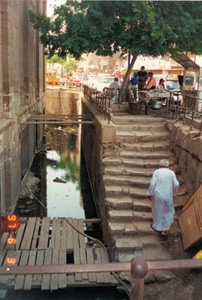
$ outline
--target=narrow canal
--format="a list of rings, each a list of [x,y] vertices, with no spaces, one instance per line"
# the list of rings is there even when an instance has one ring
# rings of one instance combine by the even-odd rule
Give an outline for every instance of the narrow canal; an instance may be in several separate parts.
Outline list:
[[[16,207],[15,213],[23,217],[43,217],[47,216],[52,218],[57,217],[63,217],[82,218],[86,219],[99,217],[94,200],[83,152],[81,144],[81,129],[79,126],[71,127],[46,127],[42,143],[38,150],[31,169],[31,179],[27,179],[23,184],[24,196],[21,196]],[[32,299],[68,299],[75,300],[79,299],[98,300],[118,299],[122,300],[127,298],[126,293],[119,293],[115,287],[96,287],[92,288],[69,288],[65,290],[60,290],[56,292],[42,292],[38,290],[27,292],[15,292],[11,290],[0,290],[0,299],[4,299],[8,300],[13,299],[19,300]],[[94,224],[89,228],[85,228],[86,233],[97,238],[102,239],[102,232],[100,224]]]

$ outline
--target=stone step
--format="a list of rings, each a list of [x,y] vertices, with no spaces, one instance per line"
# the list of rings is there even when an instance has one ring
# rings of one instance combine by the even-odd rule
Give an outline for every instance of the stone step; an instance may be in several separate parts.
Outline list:
[[[132,251],[129,253],[125,254],[120,252],[118,253],[118,257],[120,262],[126,262],[130,261],[135,257],[133,256],[138,257],[148,260],[168,260],[172,259],[172,258],[169,252],[161,246],[159,245],[160,246],[156,247],[145,248],[139,251],[136,251],[134,256],[134,252]]]
[[[109,197],[105,199],[106,207],[109,209],[107,210],[114,209],[133,209],[134,211],[143,212],[151,212],[151,203],[147,198],[146,200],[140,199],[133,199],[129,197],[125,197],[117,198]]]
[[[116,143],[128,142],[131,143],[143,142],[147,143],[148,142],[167,141],[169,140],[169,133],[167,132],[158,133],[153,133],[135,132],[132,133],[130,132],[117,131],[116,134]]]
[[[155,132],[159,131],[161,132],[166,130],[165,125],[166,124],[162,123],[158,122],[157,124],[153,124],[152,126],[147,124],[141,125],[132,124],[116,125],[116,130],[121,131],[127,132],[136,131],[141,131],[145,132],[146,131],[151,132]]]
[[[139,212],[133,211],[129,209],[124,209],[126,210],[109,210],[108,212],[109,220],[115,222],[127,221],[131,220],[132,221],[147,220],[151,222],[152,220],[152,216],[151,212]]]
[[[115,246],[117,251],[120,252],[127,251],[125,252],[136,251],[141,251],[144,249],[150,248],[155,247],[153,248],[158,248],[159,245],[161,240],[160,237],[151,235],[152,236],[147,236],[123,237],[117,237],[115,240]]]
[[[146,152],[140,151],[142,152],[132,151],[123,151],[123,150],[119,153],[120,157],[127,158],[132,158],[139,159],[137,158],[144,159],[162,159],[166,159],[173,158],[174,156],[172,152],[166,151],[150,152]]]
[[[171,148],[171,144],[170,141],[158,141],[154,143],[150,142],[146,143],[120,143],[120,148],[124,150],[131,151],[136,151],[153,152],[163,150],[168,150]]]
[[[112,119],[113,123],[117,125],[121,124],[125,124],[132,125],[130,124],[139,125],[143,125],[148,124],[146,125],[162,124],[166,124],[165,120],[162,118],[156,118],[144,115],[137,116],[133,115],[125,115],[123,116],[113,116]]]
[[[145,168],[147,169],[139,168],[132,168],[124,166],[106,166],[104,169],[104,174],[107,175],[113,175],[120,176],[118,175],[130,176],[147,177],[149,177],[150,178],[155,170],[157,169],[155,168]]]
[[[103,162],[104,166],[120,166],[122,164],[122,160],[120,158],[112,157],[107,157],[103,159]]]
[[[123,221],[118,222],[112,221],[110,220],[108,224],[109,224],[109,229],[115,239],[119,237],[123,237],[128,236],[126,237],[136,238],[136,236],[148,236],[153,235],[158,236],[158,232],[157,234],[151,227],[152,222],[151,220],[147,220],[141,221],[143,220],[135,221],[131,220],[127,222],[123,222]],[[177,220],[175,220],[170,229],[169,236],[174,237],[180,236],[181,235],[179,225]]]
[[[103,179],[106,186],[109,185],[126,186],[131,186],[136,187],[134,186],[141,187],[147,187],[148,189],[150,182],[150,178],[146,177],[147,178],[142,177],[128,176],[120,176],[104,175]]]
[[[123,158],[122,160],[122,164],[127,167],[139,168],[143,168],[147,169],[147,168],[151,169],[151,168],[155,169],[159,168],[159,163],[160,159],[129,159]],[[172,159],[168,159],[171,167],[172,166],[177,162],[177,159],[174,157],[170,158]]]
[[[110,186],[105,186],[106,197],[133,197],[138,199],[147,198],[147,196],[148,188],[134,188],[136,189],[129,187],[122,187],[114,185]]]

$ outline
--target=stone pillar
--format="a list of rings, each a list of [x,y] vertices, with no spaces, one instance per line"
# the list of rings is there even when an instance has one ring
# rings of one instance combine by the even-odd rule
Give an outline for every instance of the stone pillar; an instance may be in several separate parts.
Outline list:
[[[3,0],[0,2],[1,22],[1,42],[2,48],[1,46],[2,60],[2,70],[3,98],[3,112],[5,117],[9,117],[10,115],[10,107],[11,103],[10,90],[9,69],[9,55],[8,26],[8,0]]]

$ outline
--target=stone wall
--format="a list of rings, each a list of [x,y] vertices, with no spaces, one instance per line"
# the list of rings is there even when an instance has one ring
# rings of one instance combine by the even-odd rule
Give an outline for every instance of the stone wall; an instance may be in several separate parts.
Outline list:
[[[190,130],[190,126],[181,124],[183,122],[172,123],[174,122],[168,122],[168,128],[170,132],[170,136],[173,143],[173,148],[178,160],[181,171],[187,187],[191,194],[199,185],[202,181],[202,137],[197,129]]]
[[[33,10],[41,13],[45,13],[46,7],[46,0],[1,0],[0,3],[0,120],[1,118],[0,127],[0,210],[3,214],[12,212],[19,194],[21,179],[29,168],[32,162],[34,156],[36,144],[41,140],[43,129],[40,125],[37,129],[35,125],[22,125],[21,123],[28,120],[30,114],[42,113],[44,106],[43,100],[45,89],[44,77],[45,78],[43,47],[39,43],[38,34],[32,27],[28,20],[28,10]],[[24,159],[26,168],[22,170]],[[24,136],[25,131],[29,133]]]
[[[75,116],[76,115],[81,114],[81,97],[79,92],[64,91],[64,90],[56,89],[52,90],[47,88],[46,92],[45,103],[45,113],[48,115],[71,115]]]
[[[82,144],[86,161],[89,174],[93,189],[93,191],[102,221],[104,241],[109,245],[109,238],[106,214],[105,205],[105,195],[103,179],[103,159],[108,156],[113,155],[115,150],[114,146],[115,140],[115,125],[111,123],[109,125],[108,123],[101,114],[99,114],[95,107],[93,107],[82,97],[82,114],[93,114],[95,121],[95,125],[82,125]]]

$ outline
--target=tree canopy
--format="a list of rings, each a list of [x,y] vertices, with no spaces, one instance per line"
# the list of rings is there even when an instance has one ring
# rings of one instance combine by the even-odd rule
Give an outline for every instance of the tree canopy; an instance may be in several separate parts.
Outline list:
[[[89,1],[84,1],[80,2],[72,1],[68,1],[63,5],[55,10],[55,16],[52,20],[48,17],[37,15],[32,12],[28,13],[33,26],[41,32],[41,41],[46,48],[49,55],[52,56],[55,52],[63,56],[67,51],[77,59],[84,53],[95,52],[99,55],[106,56],[115,53],[120,50],[125,53],[130,51],[134,56],[139,54],[156,56],[168,53],[175,54],[187,51],[197,54],[202,53],[202,3],[193,1]]]
[[[63,55],[68,52],[78,60],[83,53],[95,52],[97,55],[106,56],[119,52],[132,54],[133,58],[130,63],[122,86],[122,90],[126,87],[126,83],[136,59],[139,54],[154,56],[164,55],[169,53],[174,56],[184,52],[191,52],[194,54],[202,54],[202,2],[188,1],[84,1],[80,2],[72,1],[68,1],[63,5],[55,10],[55,16],[51,19],[44,16],[37,15],[32,12],[29,13],[29,17],[35,29],[38,29],[41,33],[41,41],[50,57],[56,53]]]
[[[51,58],[47,58],[46,61],[46,62],[51,63],[57,63],[62,65],[65,70],[67,70],[67,74],[70,75],[72,75],[73,71],[77,68],[78,62],[74,59],[73,59],[71,55],[67,54],[67,56],[68,60],[64,59],[61,57],[60,57],[56,54],[54,54]]]

